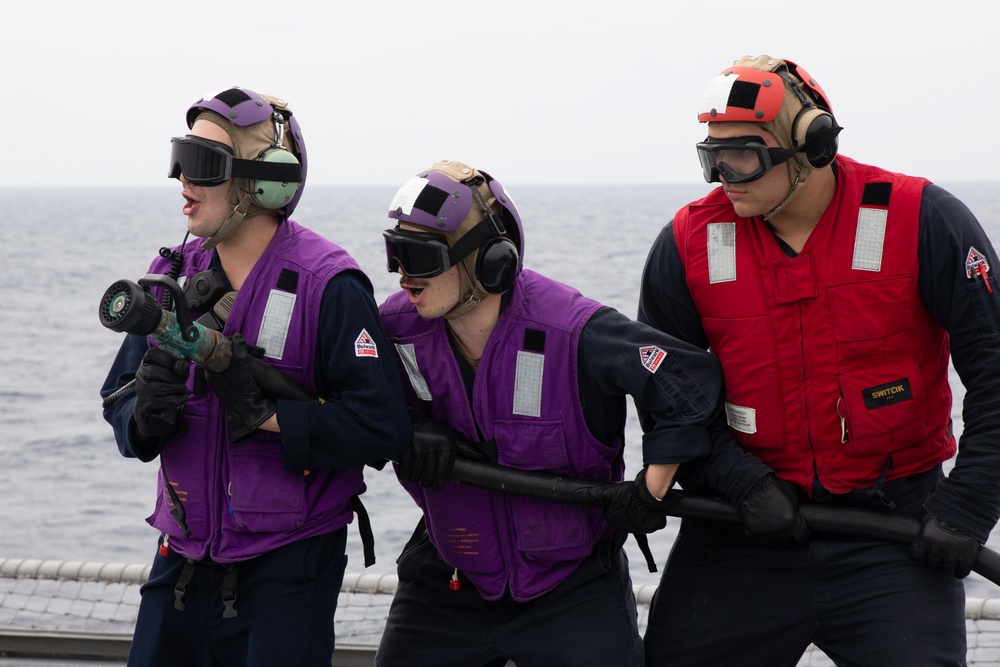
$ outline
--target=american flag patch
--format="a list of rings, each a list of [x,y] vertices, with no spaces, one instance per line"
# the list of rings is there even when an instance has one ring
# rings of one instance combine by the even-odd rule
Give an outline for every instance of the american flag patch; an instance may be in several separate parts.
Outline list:
[[[363,329],[355,342],[355,353],[357,357],[367,357],[378,358],[378,353],[376,344],[368,333],[366,329]]]
[[[650,373],[655,373],[658,368],[667,355],[665,351],[656,346],[645,346],[639,348],[639,351],[642,364]]]

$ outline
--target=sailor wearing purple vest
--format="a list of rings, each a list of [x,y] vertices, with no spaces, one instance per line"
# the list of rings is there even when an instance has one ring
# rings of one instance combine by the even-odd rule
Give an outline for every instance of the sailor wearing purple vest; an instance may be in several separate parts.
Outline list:
[[[306,152],[298,122],[283,101],[236,87],[200,99],[186,113],[190,134],[173,140],[169,175],[182,183],[189,234],[206,241],[162,252],[149,271],[177,278],[199,322],[219,329],[232,341],[233,361],[222,372],[208,372],[172,356],[150,340],[128,335],[101,392],[106,397],[135,377],[135,395],[105,409],[123,455],[149,461],[159,458],[161,471],[155,509],[148,520],[162,535],[148,583],[144,587],[128,665],[277,665],[330,665],[334,643],[333,617],[346,564],[346,527],[360,508],[364,463],[395,456],[408,444],[411,430],[402,390],[367,277],[346,251],[288,218],[301,195],[306,173]],[[248,370],[248,354],[261,354],[264,361],[319,395],[324,400],[274,400],[264,395]]]
[[[423,519],[398,560],[399,583],[376,658],[378,666],[503,666],[509,659],[521,667],[643,665],[643,653],[623,542],[626,532],[647,533],[666,525],[661,502],[678,464],[708,453],[707,425],[716,414],[722,382],[714,357],[632,320],[562,284],[522,267],[524,240],[519,213],[499,182],[464,164],[445,160],[405,182],[391,203],[389,214],[399,225],[384,232],[389,272],[399,272],[401,289],[379,307],[387,334],[396,351],[414,423],[413,441],[396,466],[400,481],[423,511]],[[516,468],[618,483],[613,501],[602,509],[512,496],[448,481],[457,451]],[[623,444],[627,394],[651,416],[643,444],[645,467],[633,482],[624,482]]]

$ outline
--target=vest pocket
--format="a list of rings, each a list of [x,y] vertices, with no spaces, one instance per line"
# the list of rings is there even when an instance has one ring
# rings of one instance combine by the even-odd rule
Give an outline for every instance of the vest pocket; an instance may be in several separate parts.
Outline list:
[[[558,562],[582,558],[588,555],[593,547],[593,539],[588,516],[592,510],[563,503],[518,497],[511,497],[510,501],[513,517],[512,523],[515,533],[517,547],[529,561]]]
[[[282,466],[280,443],[276,434],[262,434],[253,442],[237,444],[229,447],[230,480],[227,489],[230,509],[235,523],[251,532],[274,532],[290,530],[301,526],[304,520],[305,494],[305,478],[302,472],[285,470]]]
[[[830,286],[829,292],[838,359],[841,363],[896,354],[910,346],[909,334],[915,325],[912,278],[908,276]]]
[[[557,502],[511,496],[509,500],[512,516],[511,524],[515,533],[516,546],[528,560],[554,562],[580,558],[590,553],[593,545],[589,519],[590,509]],[[498,463],[525,470],[539,470],[568,475],[579,475],[576,464],[583,465],[587,462],[608,468],[600,478],[610,477],[610,465],[602,454],[598,463],[596,454],[582,443],[574,443],[580,452],[572,459],[567,450],[565,434],[561,422],[515,421],[494,420],[494,436],[498,446]],[[591,464],[589,475],[598,475]]]
[[[838,408],[843,426],[842,438],[846,453],[856,456],[867,456],[891,453],[922,441],[928,437],[925,412],[926,400],[924,384],[915,360],[904,359],[887,364],[838,374],[841,399]]]
[[[494,436],[498,449],[498,463],[526,470],[548,470],[572,475],[575,471],[571,468],[561,421],[512,421],[494,420]]]

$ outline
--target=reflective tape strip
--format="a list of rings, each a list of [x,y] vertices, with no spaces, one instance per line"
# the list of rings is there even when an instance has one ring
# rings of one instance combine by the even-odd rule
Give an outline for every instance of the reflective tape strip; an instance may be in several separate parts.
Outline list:
[[[859,211],[852,266],[853,270],[860,270],[876,272],[880,271],[884,245],[887,215],[887,211],[883,209],[866,208],[862,207]]]
[[[282,359],[285,344],[296,299],[296,295],[282,290],[274,290],[270,292],[262,320],[257,342],[258,346],[264,348],[266,357],[278,360]]]
[[[425,379],[420,372],[417,362],[415,352],[414,344],[397,344],[395,346],[410,380],[411,385],[418,399],[426,401],[432,400],[432,396]]]
[[[535,417],[541,417],[542,382],[544,367],[544,355],[536,352],[518,351],[513,406],[513,414]]]
[[[710,283],[728,282],[736,280],[735,222],[709,224],[707,229],[708,239],[708,256]]]

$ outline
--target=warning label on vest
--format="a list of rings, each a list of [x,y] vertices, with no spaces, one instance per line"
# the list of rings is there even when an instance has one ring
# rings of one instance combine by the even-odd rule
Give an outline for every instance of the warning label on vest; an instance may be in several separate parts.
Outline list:
[[[735,430],[743,433],[752,434],[757,433],[756,418],[756,413],[755,409],[743,406],[739,406],[726,401],[725,406],[728,425]]]
[[[867,410],[871,410],[883,407],[907,400],[911,400],[913,396],[908,378],[901,378],[901,379],[873,387],[863,389],[862,393]]]

